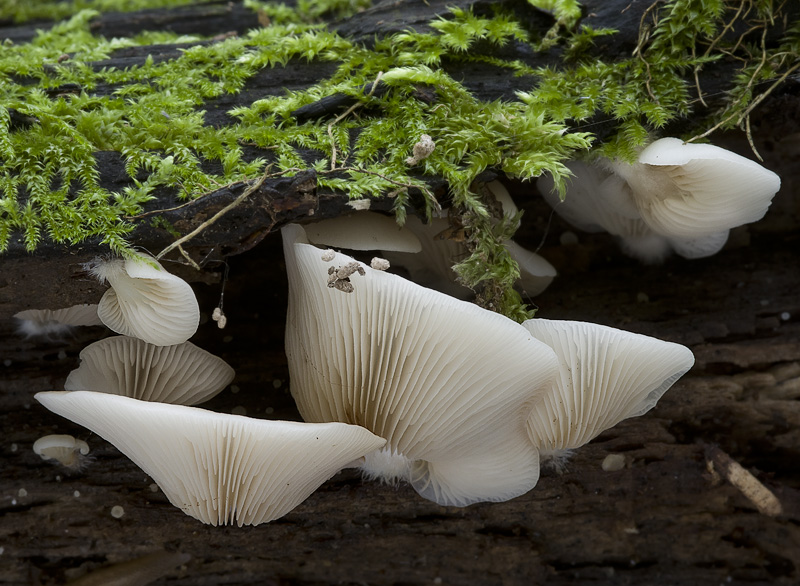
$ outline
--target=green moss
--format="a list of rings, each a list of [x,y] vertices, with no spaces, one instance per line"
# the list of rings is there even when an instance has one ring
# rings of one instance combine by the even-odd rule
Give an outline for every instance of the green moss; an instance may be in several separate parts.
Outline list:
[[[345,191],[353,198],[393,196],[398,221],[403,222],[411,189],[423,193],[426,214],[439,207],[421,177],[443,177],[449,184],[453,210],[466,231],[469,256],[455,267],[466,284],[475,288],[482,304],[521,320],[530,314],[511,286],[519,271],[502,244],[514,227],[493,217],[475,182],[487,168],[527,181],[547,172],[561,188],[568,174],[564,161],[587,153],[594,140],[590,121],[613,120],[616,130],[594,151],[630,160],[652,132],[691,113],[693,72],[733,51],[743,62],[727,105],[700,123],[728,127],[742,123],[768,83],[782,80],[799,66],[800,24],[796,23],[776,49],[759,44],[761,30],[779,16],[765,0],[738,11],[720,1],[676,0],[655,6],[646,17],[635,56],[610,63],[590,55],[593,41],[614,32],[590,30],[564,17],[549,38],[534,38],[517,20],[501,10],[487,16],[456,9],[431,23],[431,33],[406,32],[377,40],[370,49],[328,32],[318,21],[323,14],[350,14],[364,5],[358,0],[333,0],[303,4],[297,12],[280,5],[250,2],[272,24],[244,36],[191,47],[174,60],[128,68],[96,70],[88,63],[106,59],[118,48],[153,42],[190,42],[197,39],[151,32],[132,39],[108,40],[92,35],[88,25],[97,12],[83,10],[25,45],[5,44],[0,52],[0,251],[17,232],[32,251],[43,237],[73,243],[97,236],[115,252],[127,252],[128,217],[138,214],[157,188],[173,188],[181,198],[194,198],[221,185],[259,176],[270,158],[272,172],[290,172],[307,167],[297,148],[313,149],[324,154],[310,165],[317,170],[321,187]],[[287,65],[293,58],[335,63],[333,75],[300,92],[281,92],[229,111],[235,122],[215,129],[204,124],[203,104],[210,99],[239,92],[260,69]],[[535,84],[513,100],[482,102],[441,68],[444,62],[488,62],[515,75],[535,76]],[[117,151],[124,157],[132,185],[118,193],[108,193],[99,184],[93,152]],[[557,68],[537,69],[519,60],[499,57],[491,48],[523,43],[538,51],[558,45],[564,48],[564,62]],[[299,122],[290,112],[337,92],[355,96],[358,105],[341,117]],[[429,134],[437,144],[432,154],[412,168],[405,161],[422,134]],[[751,27],[741,42],[721,36],[735,21]],[[244,143],[264,148],[265,158],[247,162],[241,154]],[[374,96],[364,89],[380,78],[389,90]],[[217,174],[203,171],[202,161],[219,161]],[[420,93],[420,86],[436,92],[433,102]]]
[[[20,0],[0,0],[0,15],[18,24],[30,21],[51,21],[65,19],[85,10],[94,10],[100,12],[116,11],[121,12],[129,12],[146,9],[175,7],[199,4],[198,0],[36,0],[32,1]],[[209,2],[214,0],[205,0]]]

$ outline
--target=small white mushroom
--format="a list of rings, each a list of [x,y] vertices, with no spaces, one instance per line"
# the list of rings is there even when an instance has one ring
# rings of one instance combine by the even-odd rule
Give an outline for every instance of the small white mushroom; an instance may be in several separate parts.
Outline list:
[[[67,376],[64,387],[68,391],[88,390],[127,396],[143,400],[186,405],[193,405],[209,400],[225,388],[234,378],[234,371],[226,362],[189,342],[171,346],[157,346],[136,338],[124,336],[114,336],[96,342],[83,349],[80,354],[81,364]]]
[[[435,143],[431,137],[426,134],[422,134],[418,142],[415,143],[412,150],[413,156],[406,158],[406,164],[410,166],[414,166],[432,154],[435,149]]]
[[[179,344],[189,339],[197,330],[200,316],[199,307],[192,288],[180,278],[169,273],[154,259],[143,254],[127,259],[97,260],[89,268],[90,272],[102,281],[108,281],[111,287],[104,295],[98,307],[98,314],[103,323],[117,333],[142,339],[152,344],[163,346]]]
[[[18,320],[18,331],[27,337],[48,336],[58,337],[69,333],[74,326],[92,326],[103,325],[97,313],[98,306],[94,304],[82,304],[53,310],[49,309],[32,309],[19,312],[13,316]]]
[[[393,266],[401,266],[407,270],[412,281],[423,286],[428,287],[460,299],[466,299],[472,296],[472,291],[458,282],[458,276],[452,267],[469,255],[464,243],[443,236],[451,225],[446,218],[432,218],[430,222],[424,224],[416,215],[406,219],[406,228],[417,236],[422,246],[421,252],[417,254],[398,253],[389,251],[381,252]],[[517,285],[529,295],[537,295],[544,291],[556,275],[556,269],[543,257],[525,249],[511,240],[507,240],[505,245],[511,257],[519,264],[520,278]]]
[[[763,217],[780,187],[780,178],[754,161],[713,145],[686,143],[676,138],[667,137],[653,142],[640,153],[637,163],[632,165],[620,162],[612,162],[612,169],[629,184],[634,194],[633,199],[642,218],[657,233],[677,238],[691,239],[721,232],[740,225],[757,221]]]
[[[376,212],[362,211],[323,220],[305,226],[308,240],[315,244],[354,250],[387,250],[405,252],[418,252],[422,249],[418,238],[412,233],[398,225],[394,218]]]
[[[727,243],[728,229],[705,234],[699,234],[689,237],[658,233],[642,217],[636,204],[634,192],[624,178],[613,171],[609,163],[588,164],[580,161],[570,161],[566,165],[573,175],[569,181],[565,199],[561,201],[551,176],[544,175],[537,180],[537,186],[545,199],[561,217],[577,228],[587,232],[607,232],[619,238],[623,253],[647,263],[659,263],[673,251],[686,258],[700,258],[710,256],[718,252]]]
[[[33,451],[44,460],[56,460],[66,467],[73,469],[80,469],[82,460],[81,457],[87,455],[90,450],[88,444],[82,440],[78,440],[70,435],[60,435],[48,435],[37,439],[33,446]]]
[[[545,258],[522,247],[512,240],[507,240],[505,245],[512,259],[518,263],[520,272],[520,277],[517,284],[528,296],[535,296],[541,294],[550,284],[557,274],[556,269]]]
[[[686,347],[646,336],[586,322],[531,319],[522,324],[537,339],[551,347],[558,357],[560,368],[554,385],[541,404],[532,410],[528,419],[528,429],[532,440],[542,453],[556,453],[582,446],[605,430],[628,418],[641,415],[653,408],[659,399],[694,363],[692,352]]]
[[[339,423],[314,424],[253,419],[207,411],[193,407],[146,402],[111,394],[78,391],[39,393],[34,397],[48,409],[90,429],[114,445],[156,481],[172,504],[202,522],[214,525],[226,524],[257,525],[283,516],[303,501],[320,485],[349,463],[383,446],[385,441],[361,427]]]
[[[480,501],[503,501],[527,492],[536,484],[539,475],[538,452],[526,435],[526,413],[552,385],[557,361],[550,347],[535,340],[525,328],[503,316],[425,288],[400,277],[363,266],[365,274],[350,295],[334,292],[313,276],[326,268],[318,249],[307,243],[302,227],[290,224],[282,229],[289,285],[286,345],[292,392],[305,421],[339,421],[360,425],[388,440],[386,457],[366,457],[370,475],[394,478],[402,474],[422,496],[440,504],[461,506]],[[338,254],[334,265],[353,263],[352,258]]]
[[[440,236],[451,226],[446,218],[434,217],[427,224],[415,216],[408,216],[404,227],[417,237],[421,246],[420,253],[405,253],[382,250],[382,255],[394,266],[401,266],[407,270],[412,281],[420,285],[434,289],[460,299],[466,299],[472,295],[471,290],[459,283],[455,272],[451,268],[466,257],[467,251],[463,244]]]

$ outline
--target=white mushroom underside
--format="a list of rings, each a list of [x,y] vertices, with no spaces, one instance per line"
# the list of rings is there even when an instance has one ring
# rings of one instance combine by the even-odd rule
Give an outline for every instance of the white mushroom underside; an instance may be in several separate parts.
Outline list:
[[[189,342],[172,346],[157,346],[128,336],[115,336],[93,343],[80,352],[81,365],[68,375],[64,387],[67,391],[88,390],[116,394],[143,400],[186,405],[194,405],[210,399],[221,391],[233,380],[234,370],[221,359],[201,349]]]
[[[595,324],[582,322],[533,319],[522,323],[538,339],[552,347],[560,361],[559,375],[551,392],[539,407],[532,410],[528,420],[528,428],[532,441],[544,452],[577,448],[624,419],[641,415],[651,409],[672,384],[692,366],[694,358],[690,350],[684,346]]]
[[[317,424],[260,420],[211,412],[191,407],[144,402],[121,396],[81,391],[37,393],[36,398],[48,409],[92,430],[113,444],[156,481],[170,501],[187,514],[209,524],[257,525],[283,516],[303,501],[321,484],[350,462],[382,446],[386,442],[362,428],[339,423]]]
[[[524,438],[524,414],[552,382],[556,361],[551,349],[533,339],[525,329],[504,317],[419,286],[397,276],[365,268],[366,276],[352,275],[353,293],[345,293],[326,287],[327,264],[320,259],[320,250],[303,242],[302,228],[288,225],[283,231],[290,286],[286,341],[293,395],[304,418],[309,421],[341,421],[361,425],[388,440],[388,447],[412,461],[411,483],[421,494],[442,504],[463,505],[482,500],[505,500],[526,492],[538,481],[538,452]],[[352,258],[338,254],[331,264],[338,266],[352,262]]]
[[[103,325],[97,314],[97,304],[80,304],[69,307],[52,310],[50,309],[34,309],[21,311],[13,316],[18,319],[30,321],[37,325],[42,326],[49,324],[59,324],[69,326],[92,326]]]
[[[344,248],[354,250],[387,250],[401,252],[416,253],[421,250],[420,242],[413,233],[403,229],[394,219],[380,213],[368,211],[360,211],[354,213],[323,220],[305,226],[308,240],[313,243],[338,248]]]
[[[98,264],[91,271],[100,278],[108,280],[112,288],[106,291],[98,307],[98,315],[105,325],[117,333],[142,339],[153,344],[166,346],[183,343],[194,334],[199,324],[199,307],[192,288],[183,280],[167,272],[153,260],[143,257],[139,259],[114,260]]]

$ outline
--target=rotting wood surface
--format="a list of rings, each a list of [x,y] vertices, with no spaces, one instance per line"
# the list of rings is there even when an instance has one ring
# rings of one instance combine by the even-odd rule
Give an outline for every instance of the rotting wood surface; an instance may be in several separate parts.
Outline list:
[[[91,570],[167,548],[190,554],[193,558],[157,584],[505,584],[797,584],[800,580],[800,528],[798,524],[800,477],[800,264],[798,233],[800,218],[797,173],[797,109],[775,106],[762,117],[761,153],[783,178],[783,188],[764,221],[735,233],[729,248],[713,258],[690,262],[675,258],[658,267],[643,267],[621,256],[608,237],[579,235],[580,245],[560,246],[558,237],[566,228],[524,184],[510,186],[526,215],[521,243],[534,249],[546,231],[543,254],[560,269],[560,277],[536,301],[542,318],[590,320],[687,344],[697,356],[697,364],[646,416],[621,423],[575,453],[563,472],[545,469],[535,490],[510,502],[449,509],[421,499],[411,488],[364,483],[353,471],[337,475],[284,519],[254,528],[206,527],[172,507],[141,471],[102,439],[46,411],[33,400],[34,392],[60,389],[84,346],[107,333],[99,328],[85,329],[66,339],[41,342],[16,337],[11,312],[46,301],[51,308],[97,300],[104,289],[84,276],[78,264],[97,252],[92,246],[34,256],[19,253],[0,260],[0,428],[6,433],[0,449],[0,584],[61,584]],[[278,235],[258,234],[264,239],[245,253],[229,258],[230,278],[224,290],[229,327],[220,331],[207,317],[220,298],[222,266],[215,263],[193,281],[206,320],[193,341],[228,361],[237,371],[236,385],[204,406],[223,412],[243,406],[252,417],[299,418],[289,395],[283,343],[286,284]],[[706,460],[710,445],[717,447],[755,476],[781,503],[782,513],[769,517]],[[70,433],[88,442],[93,450],[83,469],[74,473],[45,462],[32,452],[33,441],[47,433]],[[625,455],[624,469],[605,473],[600,465],[609,452]],[[125,515],[115,520],[109,511],[122,505]],[[746,155],[746,144],[738,137],[736,149]],[[169,264],[187,277],[190,269]]]
[[[536,300],[542,317],[591,320],[687,344],[694,350],[698,363],[646,416],[621,423],[575,454],[562,474],[547,469],[535,490],[509,502],[448,509],[420,499],[412,489],[365,483],[353,472],[340,473],[285,518],[254,528],[206,527],[168,504],[160,491],[152,492],[150,479],[105,441],[41,408],[32,398],[36,391],[60,389],[81,348],[105,332],[91,328],[61,342],[35,343],[14,336],[9,319],[1,321],[4,361],[2,403],[3,455],[0,583],[51,585],[90,569],[169,547],[193,556],[166,584],[313,584],[336,583],[407,584],[519,584],[613,583],[627,584],[796,584],[800,533],[795,514],[763,515],[752,501],[708,467],[705,454],[709,444],[717,445],[754,475],[785,504],[785,511],[796,511],[800,477],[796,464],[800,449],[800,274],[791,234],[754,234],[751,246],[731,248],[710,259],[691,262],[674,259],[659,267],[642,267],[620,256],[606,238],[582,238],[569,257],[585,260],[581,270],[564,271],[551,288]],[[230,260],[230,279],[225,292],[228,327],[221,331],[208,319],[194,341],[228,361],[237,370],[235,393],[229,389],[206,406],[226,413],[241,405],[251,416],[297,419],[288,391],[282,345],[285,284],[279,238],[270,235],[255,250]],[[36,438],[49,433],[71,433],[92,446],[91,458],[80,472],[70,472],[41,460],[30,449]],[[219,298],[219,283],[194,285],[207,316]],[[625,455],[625,469],[604,473],[600,464],[609,452]],[[563,227],[556,222],[543,252],[547,254]],[[109,513],[116,504],[126,513],[118,520]]]

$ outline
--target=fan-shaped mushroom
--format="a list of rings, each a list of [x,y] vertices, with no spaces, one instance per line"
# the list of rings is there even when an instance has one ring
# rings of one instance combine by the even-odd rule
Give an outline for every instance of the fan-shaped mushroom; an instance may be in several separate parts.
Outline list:
[[[81,456],[87,455],[90,451],[87,443],[82,440],[78,440],[70,435],[57,434],[44,436],[36,440],[33,445],[33,451],[44,460],[56,460],[66,467],[76,469],[81,468]]]
[[[64,388],[69,391],[88,390],[116,394],[144,400],[186,405],[198,404],[215,396],[233,380],[234,371],[226,362],[189,342],[171,346],[157,346],[136,338],[124,336],[114,336],[96,342],[83,349],[80,354],[81,365],[67,376]]]
[[[164,270],[158,262],[142,253],[132,258],[95,261],[89,270],[102,281],[108,281],[111,287],[104,295],[98,307],[98,314],[103,323],[117,333],[139,338],[153,344],[163,346],[179,344],[187,340],[196,332],[199,322],[199,307],[193,291],[188,283]]]
[[[754,161],[713,145],[685,143],[677,138],[667,137],[653,142],[640,153],[637,164],[615,162],[611,164],[614,171],[627,182],[634,193],[633,200],[644,221],[657,233],[671,237],[690,239],[721,232],[740,225],[756,221],[763,217],[780,187],[780,178]]]
[[[523,494],[535,485],[539,475],[538,452],[527,438],[524,419],[541,394],[552,385],[557,360],[549,347],[535,340],[524,327],[500,315],[415,284],[400,277],[363,266],[364,275],[353,282],[353,292],[345,293],[327,287],[327,265],[320,257],[321,250],[307,243],[302,227],[290,224],[282,229],[290,291],[286,336],[292,393],[306,421],[339,421],[361,425],[388,440],[386,449],[408,461],[407,478],[421,495],[442,504],[463,506],[477,501],[501,501]],[[390,477],[404,468],[393,457],[382,460],[391,463]],[[333,266],[351,264],[354,259],[337,253]],[[381,475],[377,458],[370,458],[372,474]]]
[[[146,402],[122,396],[85,391],[37,393],[34,397],[48,409],[92,430],[113,444],[156,481],[172,504],[205,523],[216,525],[222,524],[257,525],[283,516],[303,501],[321,484],[348,464],[385,444],[385,440],[360,427],[338,423],[315,424],[262,420],[211,412],[193,407]]]
[[[528,428],[532,441],[544,454],[577,448],[624,419],[641,415],[653,408],[659,399],[694,363],[694,357],[689,349],[681,345],[600,325],[585,322],[532,319],[521,324],[538,339],[554,349],[560,363],[559,372],[551,391],[540,405],[532,410],[528,419]]]
[[[537,186],[545,199],[561,217],[577,228],[589,232],[605,231],[619,238],[621,247],[626,254],[647,263],[660,262],[672,251],[686,258],[700,258],[714,255],[724,246],[728,236],[728,229],[707,233],[698,233],[691,237],[660,233],[648,224],[639,212],[631,186],[611,169],[609,163],[593,165],[578,161],[571,161],[566,164],[573,176],[568,184],[566,198],[561,201],[551,177],[544,175],[537,180]],[[620,163],[614,169],[620,169]]]
[[[29,309],[16,313],[13,317],[19,320],[19,332],[29,337],[40,336],[60,336],[66,334],[75,326],[89,326],[104,325],[97,313],[98,306],[94,304],[82,304],[53,310],[49,309]]]

